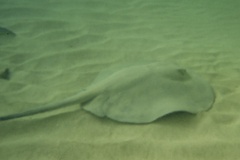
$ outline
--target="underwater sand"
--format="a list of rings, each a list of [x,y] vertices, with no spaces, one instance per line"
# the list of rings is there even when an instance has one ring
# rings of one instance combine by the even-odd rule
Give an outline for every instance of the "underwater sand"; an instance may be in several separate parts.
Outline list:
[[[79,0],[46,0],[35,2],[29,0],[21,1],[8,0],[7,2],[0,2],[0,27],[5,27],[16,33],[16,37],[0,37],[0,72],[9,67],[12,73],[10,80],[0,79],[0,116],[23,111],[46,103],[59,101],[80,91],[88,86],[94,79],[100,71],[114,64],[148,61],[162,61],[176,64],[195,71],[211,84],[216,94],[216,100],[211,110],[195,115],[184,113],[178,113],[169,115],[149,124],[138,125],[119,123],[106,118],[99,118],[81,109],[79,104],[60,110],[10,121],[0,122],[0,159],[15,160],[33,159],[38,160],[48,159],[55,160],[74,160],[79,159],[102,160],[157,160],[161,159],[172,160],[181,159],[186,160],[205,159],[237,159],[240,155],[240,100],[240,68],[240,46],[240,21],[239,2],[223,0],[216,2],[212,2],[205,0],[199,2],[181,1],[129,0],[113,1]]]

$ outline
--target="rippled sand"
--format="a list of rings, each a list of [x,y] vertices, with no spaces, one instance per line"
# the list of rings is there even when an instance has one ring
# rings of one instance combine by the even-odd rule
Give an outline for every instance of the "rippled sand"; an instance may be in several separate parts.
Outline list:
[[[0,3],[0,27],[5,27],[16,33],[16,37],[0,37],[0,72],[9,67],[11,71],[11,80],[0,79],[0,116],[27,110],[46,103],[59,101],[80,91],[89,85],[101,70],[114,64],[157,61],[176,63],[182,66],[193,70],[201,75],[212,85],[216,94],[216,102],[210,111],[194,115],[183,113],[172,114],[147,125],[135,125],[119,123],[111,120],[96,117],[84,111],[77,105],[61,110],[11,121],[0,122],[0,159],[15,160],[33,159],[38,160],[49,159],[53,160],[100,159],[108,160],[117,159],[132,160],[187,159],[191,160],[198,159],[237,159],[240,155],[239,151],[240,141],[239,135],[240,131],[240,89],[239,84],[240,74],[239,21],[240,13],[236,3],[223,0],[217,3],[204,0],[200,2],[139,0],[114,1],[52,0],[46,0],[35,2],[29,0],[21,1],[8,0]]]

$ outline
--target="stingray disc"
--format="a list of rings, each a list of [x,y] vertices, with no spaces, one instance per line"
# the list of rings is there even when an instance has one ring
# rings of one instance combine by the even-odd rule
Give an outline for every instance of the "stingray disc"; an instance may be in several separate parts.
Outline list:
[[[196,113],[210,109],[210,108],[214,101],[214,93],[210,85],[196,75],[186,70],[181,68],[156,64],[151,64],[130,66],[112,72],[107,75],[104,73],[105,78],[101,78],[101,81],[94,84],[89,88],[92,90],[100,90],[99,94],[96,95],[94,99],[83,105],[84,109],[98,116],[103,117],[105,116],[117,121],[135,123],[146,123],[154,121],[158,118],[170,113],[180,111],[184,111],[192,113]]]

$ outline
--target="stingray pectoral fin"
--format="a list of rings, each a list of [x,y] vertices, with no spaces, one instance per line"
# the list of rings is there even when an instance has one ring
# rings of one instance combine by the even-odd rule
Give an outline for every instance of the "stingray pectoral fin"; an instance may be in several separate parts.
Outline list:
[[[95,97],[95,98],[90,101],[85,103],[84,105],[83,103],[83,109],[94,114],[95,115],[99,116],[100,117],[104,117],[106,115],[103,105],[104,107],[104,101],[105,103],[108,99],[108,96],[107,96],[103,94],[101,95],[99,95]]]

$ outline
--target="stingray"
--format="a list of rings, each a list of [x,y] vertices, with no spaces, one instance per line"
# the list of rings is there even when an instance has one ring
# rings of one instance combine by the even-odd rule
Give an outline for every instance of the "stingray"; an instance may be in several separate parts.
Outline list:
[[[0,74],[0,79],[10,80],[11,74],[10,70],[11,69],[7,68],[1,73]]]
[[[0,38],[6,36],[13,37],[17,35],[12,31],[6,28],[0,27]]]
[[[6,44],[11,42],[11,41],[15,39],[14,37],[16,37],[16,34],[12,31],[6,28],[0,27],[0,45]]]
[[[215,96],[212,87],[204,80],[195,74],[186,69],[171,65],[163,65],[159,63],[152,63],[150,64],[127,65],[125,67],[109,69],[102,72],[99,75],[93,83],[83,91],[71,97],[56,103],[44,105],[34,109],[23,112],[0,117],[0,121],[8,120],[41,113],[75,104],[81,104],[83,109],[99,117],[106,117],[120,122],[139,123],[148,123],[173,112],[183,111],[196,114],[196,113],[209,110],[214,102]]]

